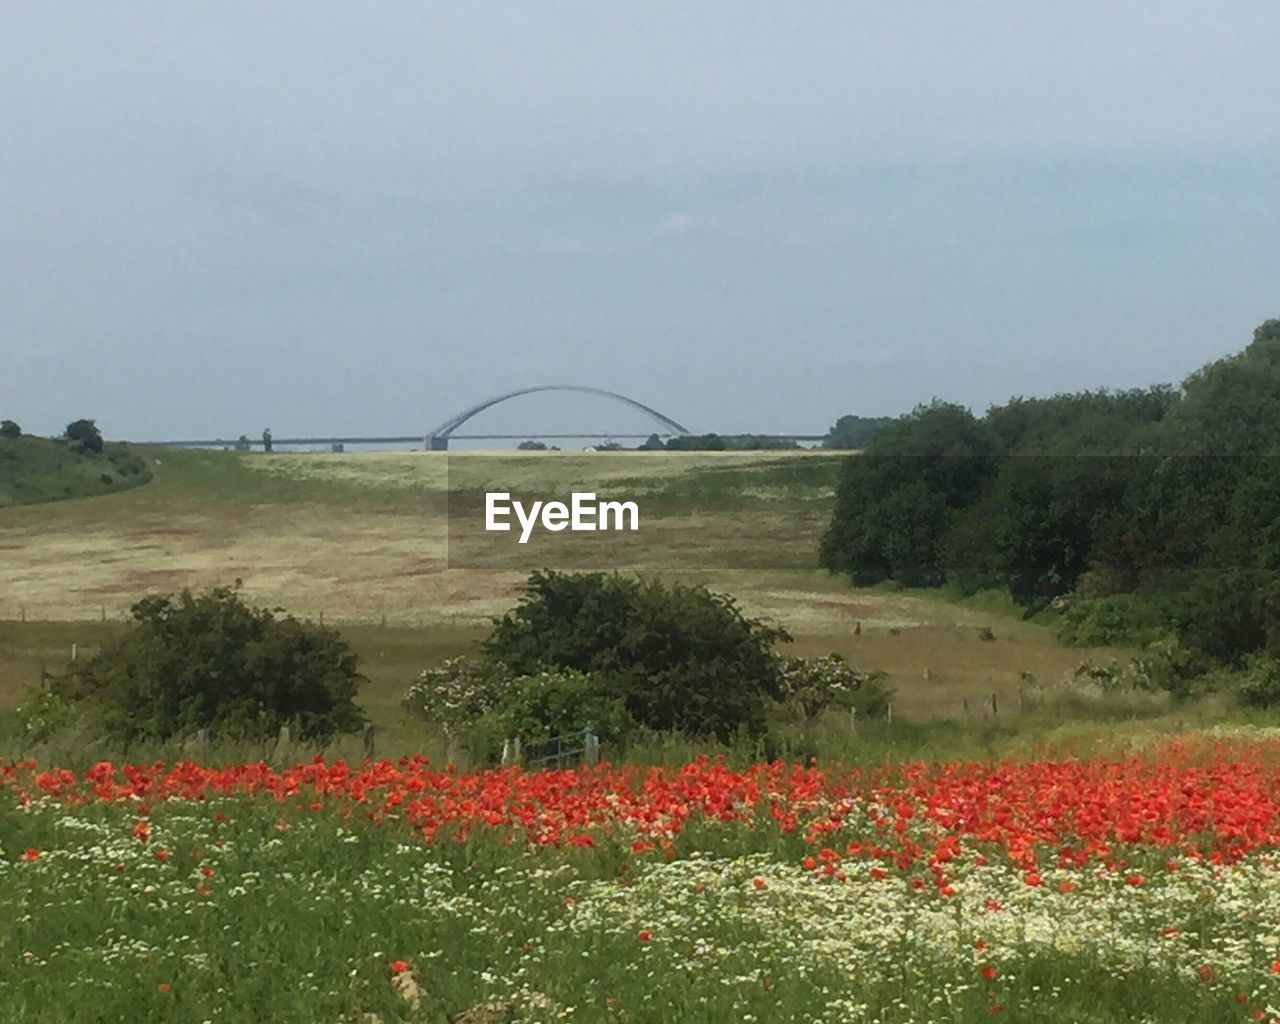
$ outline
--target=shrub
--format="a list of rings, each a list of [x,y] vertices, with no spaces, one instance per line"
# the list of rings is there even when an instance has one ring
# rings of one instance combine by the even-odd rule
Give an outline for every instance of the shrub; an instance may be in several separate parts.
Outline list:
[[[623,700],[607,693],[602,680],[592,674],[568,669],[543,671],[532,675],[515,677],[497,707],[488,716],[500,736],[535,739],[571,733],[590,725],[600,737],[613,739],[625,736],[633,725]]]
[[[847,664],[841,655],[833,653],[812,658],[792,657],[784,658],[781,665],[782,699],[794,712],[806,719],[813,719],[831,707],[852,707],[855,694],[862,686],[866,677]]]
[[[535,675],[546,670],[574,670],[598,677],[604,694],[619,699],[639,726],[662,731],[678,730],[694,735],[715,735],[724,740],[739,729],[762,733],[768,702],[781,696],[781,678],[773,644],[789,638],[785,632],[744,616],[731,597],[698,587],[600,574],[569,574],[547,571],[531,574],[519,605],[500,619],[482,647],[488,659],[506,664],[517,675]]]
[[[43,743],[74,724],[79,714],[78,709],[73,702],[48,689],[41,688],[32,691],[15,711],[17,730],[20,738],[27,743]]]
[[[511,685],[512,675],[504,664],[467,657],[456,657],[445,661],[439,667],[423,671],[414,681],[401,703],[405,708],[439,725],[448,735],[457,736],[482,716],[497,709]]]
[[[1138,596],[1131,594],[1118,594],[1107,597],[1075,600],[1065,610],[1056,627],[1059,638],[1066,644],[1077,646],[1101,646],[1149,643],[1161,621],[1155,610]]]
[[[1249,660],[1245,667],[1238,693],[1242,703],[1249,707],[1264,708],[1272,708],[1280,706],[1280,660],[1273,657],[1259,656]]]
[[[13,439],[19,438],[22,433],[20,426],[15,421],[8,419],[0,420],[0,438]]]
[[[886,674],[882,672],[873,672],[863,676],[862,682],[851,701],[852,707],[860,717],[881,718],[885,716],[891,703],[894,691],[888,684]]]
[[[145,598],[132,606],[134,628],[86,662],[76,666],[53,684],[57,695],[76,701],[85,711],[90,723],[123,742],[186,736],[205,728],[225,736],[253,738],[269,736],[288,722],[304,740],[326,740],[336,732],[358,730],[363,718],[353,699],[364,678],[358,673],[356,657],[336,631],[246,605],[233,589],[217,588],[195,597],[190,592]]]

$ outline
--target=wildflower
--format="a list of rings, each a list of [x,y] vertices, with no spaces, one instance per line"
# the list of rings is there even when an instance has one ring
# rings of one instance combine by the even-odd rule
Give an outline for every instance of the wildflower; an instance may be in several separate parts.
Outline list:
[[[391,960],[389,967],[392,974],[400,974],[408,970],[410,966],[408,962],[402,959]]]
[[[652,938],[652,932],[648,929],[641,929],[638,933],[637,937],[639,942],[644,943],[650,942]]]
[[[989,981],[995,980],[998,975],[997,969],[988,963],[981,968],[979,973],[984,980]]]
[[[27,862],[31,862],[39,859],[41,855],[40,851],[33,847],[29,847],[21,854],[21,859]]]

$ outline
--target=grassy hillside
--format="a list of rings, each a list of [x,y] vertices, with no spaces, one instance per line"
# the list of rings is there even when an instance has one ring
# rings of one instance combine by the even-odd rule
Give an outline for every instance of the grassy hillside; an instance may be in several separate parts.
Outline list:
[[[123,444],[109,442],[99,454],[82,452],[63,442],[35,436],[23,436],[16,438],[0,438],[0,507],[49,502],[101,495],[133,488],[151,479],[151,473],[145,461],[137,451]]]

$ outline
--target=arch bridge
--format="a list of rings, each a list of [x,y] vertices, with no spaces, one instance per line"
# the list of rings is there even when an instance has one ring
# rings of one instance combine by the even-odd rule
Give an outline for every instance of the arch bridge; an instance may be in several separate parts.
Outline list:
[[[609,398],[641,411],[663,428],[659,436],[683,435],[690,433],[684,426],[647,405],[619,393],[600,388],[582,385],[549,384],[522,388],[501,394],[471,406],[437,426],[426,438],[428,449],[436,451],[447,451],[449,439],[489,439],[510,438],[518,435],[472,434],[464,435],[455,433],[459,427],[483,411],[508,400],[528,394],[552,391],[587,393]],[[602,434],[562,434],[545,436],[566,437],[596,437]],[[609,436],[648,436],[636,435],[606,434]]]

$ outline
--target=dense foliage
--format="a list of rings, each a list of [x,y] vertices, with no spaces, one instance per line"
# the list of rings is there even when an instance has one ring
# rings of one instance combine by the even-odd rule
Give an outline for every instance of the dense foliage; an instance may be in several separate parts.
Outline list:
[[[73,445],[77,450],[96,454],[102,451],[104,442],[100,431],[93,419],[79,419],[68,424],[64,433],[65,439]]]
[[[191,736],[203,728],[223,737],[264,737],[274,735],[282,725],[292,725],[303,739],[325,739],[340,731],[354,731],[363,721],[354,698],[363,678],[357,670],[356,657],[335,630],[246,605],[232,589],[216,588],[206,593],[147,597],[133,605],[134,626],[129,632],[54,682],[54,693],[77,702],[88,720],[107,735],[125,742]]]
[[[866,417],[855,415],[845,415],[838,418],[834,425],[830,428],[822,443],[824,448],[837,449],[862,449],[879,433],[894,421],[892,417]]]
[[[697,587],[595,573],[574,575],[548,571],[531,574],[519,606],[500,619],[483,646],[487,659],[507,665],[516,676],[534,676],[547,671],[573,671],[590,675],[598,683],[602,697],[618,701],[635,722],[645,728],[726,737],[740,729],[755,733],[763,731],[768,703],[780,696],[780,668],[772,646],[788,637],[783,631],[744,616],[730,597]]]
[[[1262,324],[1243,353],[1213,363],[1189,377],[1180,390],[1168,386],[1013,400],[979,418],[959,406],[934,402],[889,425],[843,467],[835,511],[822,545],[822,563],[864,585],[890,580],[917,586],[946,585],[967,593],[989,588],[1007,589],[1031,614],[1054,604],[1070,606],[1063,621],[1064,637],[1082,642],[1142,642],[1163,632],[1175,634],[1192,660],[1240,667],[1251,654],[1280,655],[1280,379],[1280,320]]]

